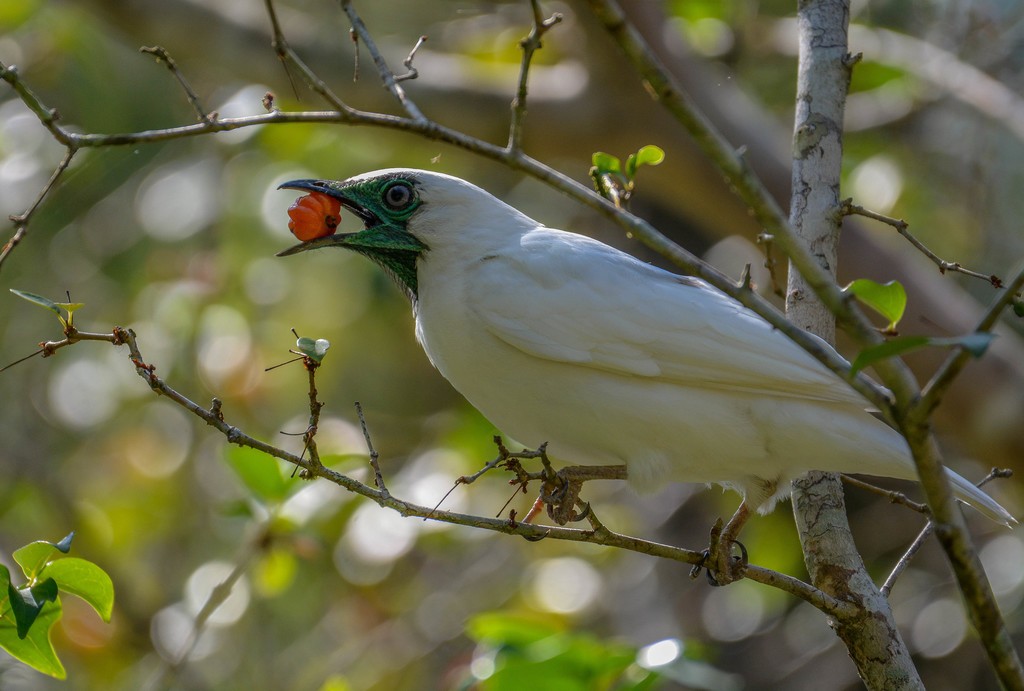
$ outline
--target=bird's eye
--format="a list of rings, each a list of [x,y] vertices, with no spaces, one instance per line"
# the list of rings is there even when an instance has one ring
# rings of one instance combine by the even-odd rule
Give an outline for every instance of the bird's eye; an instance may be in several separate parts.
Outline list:
[[[386,205],[391,208],[397,210],[404,208],[413,200],[413,192],[411,188],[407,183],[401,182],[396,182],[386,188],[383,194],[383,199]]]

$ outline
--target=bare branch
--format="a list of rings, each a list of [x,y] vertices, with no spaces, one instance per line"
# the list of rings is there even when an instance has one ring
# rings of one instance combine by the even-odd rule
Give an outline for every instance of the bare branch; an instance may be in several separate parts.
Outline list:
[[[185,93],[190,104],[197,115],[199,121],[206,121],[216,119],[216,113],[207,113],[203,108],[197,95],[183,74],[178,68],[176,63],[164,47],[158,46],[147,47],[143,46],[139,48],[140,52],[153,55],[157,61],[166,65]]]
[[[404,74],[395,76],[395,81],[397,82],[414,79],[418,78],[419,74],[417,69],[413,65],[415,54],[428,38],[426,35],[421,35],[403,63],[408,71]]]
[[[528,76],[534,53],[543,46],[541,40],[545,33],[562,20],[562,14],[556,13],[545,20],[538,0],[531,0],[533,20],[531,31],[520,43],[522,50],[522,59],[519,76],[517,92],[511,104],[512,114],[508,143],[506,148],[510,152],[520,151],[522,144],[523,125],[526,114]]]
[[[386,486],[379,463],[379,454],[374,448],[361,405],[357,400],[354,404],[360,424],[361,428],[368,450],[370,463],[374,473],[374,480],[376,488],[385,496],[391,496]]]
[[[852,197],[841,201],[841,213],[845,215],[858,215],[878,221],[892,227],[930,260],[938,266],[940,273],[944,274],[948,271],[961,273],[965,275],[986,281],[996,288],[1002,288],[1002,280],[997,276],[992,274],[988,275],[966,269],[958,262],[949,262],[940,258],[918,239],[908,231],[909,224],[905,220],[889,217],[866,209],[852,203]]]
[[[272,0],[264,0],[271,21],[273,36],[272,45],[286,72],[286,73],[298,99],[298,92],[287,66],[288,62],[296,66],[309,86],[331,106],[342,113],[350,113],[354,110],[346,105],[326,84],[298,55],[290,46],[284,36],[280,26]]]
[[[359,15],[352,6],[351,0],[339,0],[342,9],[348,17],[354,31],[369,53],[375,64],[384,86],[402,106],[412,120],[421,124],[427,122],[426,118],[412,100],[408,98],[386,61],[378,49],[372,37]],[[412,55],[410,54],[410,64]]]
[[[77,150],[73,147],[68,147],[64,156],[52,173],[49,179],[27,210],[20,214],[11,216],[10,220],[16,224],[16,230],[13,236],[0,249],[0,269],[6,259],[14,249],[24,238],[28,233],[28,223],[45,198],[55,186],[70,164]]]
[[[959,374],[973,357],[970,352],[963,348],[958,348],[951,354],[923,388],[918,406],[925,415],[930,414],[938,405],[942,397]],[[1024,287],[1024,266],[1023,264],[1009,284],[985,312],[974,331],[979,333],[992,331],[1004,311],[1017,299],[1019,294]]]
[[[886,489],[870,483],[866,482],[845,474],[841,475],[843,481],[852,486],[877,494],[886,498],[890,503],[902,505],[926,516],[931,515],[927,505],[912,501],[903,493]]]

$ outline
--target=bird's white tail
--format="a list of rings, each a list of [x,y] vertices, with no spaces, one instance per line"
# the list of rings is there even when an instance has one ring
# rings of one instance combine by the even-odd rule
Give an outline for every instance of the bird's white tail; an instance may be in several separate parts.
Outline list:
[[[969,481],[951,470],[945,469],[952,485],[955,497],[959,500],[971,506],[992,520],[1011,528],[1019,522],[1005,509],[987,494]]]

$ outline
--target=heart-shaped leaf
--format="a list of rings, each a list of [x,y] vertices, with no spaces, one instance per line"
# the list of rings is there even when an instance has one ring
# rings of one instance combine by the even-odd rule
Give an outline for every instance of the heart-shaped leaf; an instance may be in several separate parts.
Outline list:
[[[894,332],[898,323],[902,319],[907,303],[907,296],[904,287],[897,281],[890,281],[884,284],[878,283],[869,279],[857,279],[849,284],[843,289],[846,293],[854,295],[860,301],[880,314],[890,321],[885,331]]]

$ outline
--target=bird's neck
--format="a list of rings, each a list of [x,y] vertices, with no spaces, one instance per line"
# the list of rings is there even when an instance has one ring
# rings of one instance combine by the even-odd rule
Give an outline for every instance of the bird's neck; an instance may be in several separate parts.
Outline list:
[[[418,296],[417,260],[422,251],[374,248],[373,252],[362,252],[383,268],[396,284],[410,299],[415,306]]]

